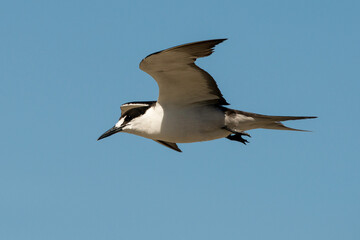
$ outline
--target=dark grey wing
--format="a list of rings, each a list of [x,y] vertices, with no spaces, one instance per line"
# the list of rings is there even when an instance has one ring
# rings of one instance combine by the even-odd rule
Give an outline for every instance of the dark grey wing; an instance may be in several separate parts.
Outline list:
[[[160,104],[173,105],[183,105],[199,103],[206,103],[224,105],[229,105],[223,97],[214,79],[205,71],[198,67],[195,63],[196,59],[199,58],[209,56],[213,51],[213,47],[227,39],[216,39],[214,40],[210,40],[191,43],[178,46],[161,51],[150,55],[141,61],[140,65],[140,69],[152,76],[157,81],[159,88],[159,94],[158,101]]]
[[[153,140],[163,145],[164,146],[165,146],[179,152],[183,152],[178,147],[176,143],[173,143],[160,140]]]

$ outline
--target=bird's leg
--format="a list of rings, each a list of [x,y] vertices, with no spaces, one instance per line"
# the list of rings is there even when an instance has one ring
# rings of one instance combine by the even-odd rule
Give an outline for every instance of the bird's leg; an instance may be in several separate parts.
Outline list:
[[[248,133],[244,132],[238,132],[230,129],[226,127],[224,127],[224,129],[232,133],[233,134],[229,134],[226,138],[230,140],[237,141],[238,141],[246,145],[246,143],[250,143],[247,140],[242,137],[243,136],[251,137]]]
[[[242,138],[242,135],[244,135],[248,136],[248,134],[237,133],[235,134],[230,134],[229,136],[225,137],[230,140],[237,141],[238,141],[246,145],[247,142],[248,144],[248,141],[246,139]]]

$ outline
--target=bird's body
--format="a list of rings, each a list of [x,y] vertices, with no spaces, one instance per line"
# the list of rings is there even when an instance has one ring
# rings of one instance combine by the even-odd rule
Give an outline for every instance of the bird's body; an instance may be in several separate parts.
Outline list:
[[[228,131],[221,128],[225,126],[225,120],[223,111],[211,105],[207,106],[196,105],[188,107],[176,108],[169,106],[163,106],[158,103],[151,104],[144,114],[134,119],[132,124],[128,127],[123,129],[123,131],[129,133],[152,139],[175,143],[187,143],[211,140],[225,137],[229,135]]]
[[[223,97],[214,80],[207,72],[197,67],[194,63],[197,58],[210,55],[213,51],[213,47],[226,39],[219,39],[192,43],[178,46],[149,55],[140,64],[140,68],[154,77],[159,86],[159,97],[157,101],[145,102],[129,102],[121,106],[122,114],[115,126],[100,136],[99,140],[118,132],[126,132],[154,140],[177,151],[181,151],[175,143],[187,143],[212,140],[226,137],[231,140],[239,141],[243,143],[247,142],[242,136],[250,136],[243,131],[259,128],[290,130],[298,130],[283,126],[280,121],[304,119],[314,117],[269,116],[234,110],[223,106],[228,104]]]

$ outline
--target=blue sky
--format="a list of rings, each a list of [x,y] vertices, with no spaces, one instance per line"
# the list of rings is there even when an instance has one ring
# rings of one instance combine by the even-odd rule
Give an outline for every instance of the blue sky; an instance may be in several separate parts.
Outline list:
[[[353,1],[133,1],[15,1],[0,2],[0,105],[1,109],[0,194],[0,239],[135,239],[252,239],[360,239],[360,151],[359,146],[360,60],[359,1]],[[119,106],[126,101],[156,100],[158,91],[155,80],[137,68],[141,59],[151,53],[180,44],[215,38],[230,38],[218,46],[214,54],[197,62],[214,77],[226,99],[233,108],[259,113],[277,115],[317,115],[318,119],[287,123],[291,127],[313,130],[309,133],[262,130],[251,131],[252,138],[247,146],[224,139],[208,142],[179,145],[184,153],[178,153],[149,140],[127,134],[118,134],[97,143],[96,139],[120,117]]]

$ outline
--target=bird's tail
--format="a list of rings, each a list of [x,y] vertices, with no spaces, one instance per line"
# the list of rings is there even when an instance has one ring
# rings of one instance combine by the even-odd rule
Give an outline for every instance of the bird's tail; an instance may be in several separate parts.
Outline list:
[[[249,121],[249,128],[246,130],[258,128],[270,129],[281,130],[302,131],[306,131],[308,130],[303,130],[292,128],[285,126],[281,123],[283,121],[294,120],[309,119],[318,118],[314,116],[275,116],[265,115],[247,112],[236,110],[234,110],[235,114],[239,114],[246,117],[247,118],[253,119],[253,121]]]
[[[285,130],[298,131],[309,132],[309,130],[305,130],[292,128],[286,126],[281,123],[281,121],[295,120],[308,119],[317,118],[313,116],[265,116],[267,117],[265,121],[261,121],[258,123],[262,123],[262,127],[260,128],[268,129]]]

